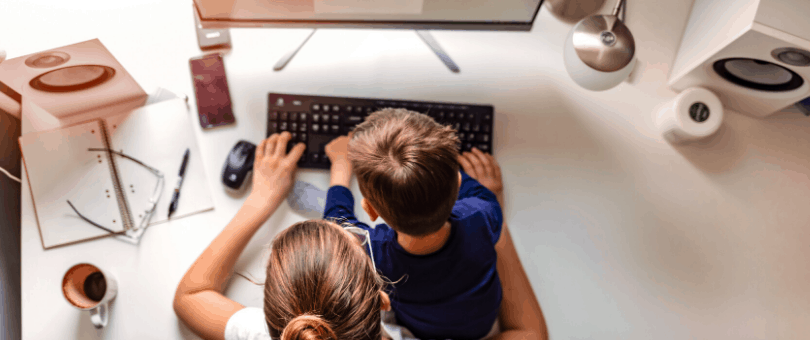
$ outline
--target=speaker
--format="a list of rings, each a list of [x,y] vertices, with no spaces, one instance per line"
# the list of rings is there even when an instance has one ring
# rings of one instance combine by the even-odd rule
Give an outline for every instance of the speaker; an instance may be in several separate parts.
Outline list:
[[[26,99],[60,119],[80,114],[89,113],[102,114],[106,112],[116,112],[124,108],[142,106],[147,96],[144,91],[98,39],[87,41],[42,52],[7,60],[0,64],[0,82]]]
[[[726,109],[757,117],[766,117],[810,96],[810,20],[810,1],[798,0],[695,0],[668,82],[669,87],[679,92],[691,87],[704,87],[716,93]]]

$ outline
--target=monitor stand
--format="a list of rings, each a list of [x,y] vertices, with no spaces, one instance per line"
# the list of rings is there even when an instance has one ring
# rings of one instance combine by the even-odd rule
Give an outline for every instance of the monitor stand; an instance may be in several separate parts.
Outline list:
[[[430,33],[429,31],[421,30],[416,30],[417,35],[424,41],[439,58],[452,72],[457,73],[461,72],[459,68]],[[273,69],[276,71],[282,70],[296,54],[306,43],[316,31],[318,29],[313,29],[311,33],[306,37],[296,49],[287,53],[275,64]]]

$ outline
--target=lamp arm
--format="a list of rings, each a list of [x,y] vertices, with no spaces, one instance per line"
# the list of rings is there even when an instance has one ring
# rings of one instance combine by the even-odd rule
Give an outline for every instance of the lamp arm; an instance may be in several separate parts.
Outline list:
[[[624,0],[618,0],[612,12],[612,15],[618,17],[618,15],[621,10]]]

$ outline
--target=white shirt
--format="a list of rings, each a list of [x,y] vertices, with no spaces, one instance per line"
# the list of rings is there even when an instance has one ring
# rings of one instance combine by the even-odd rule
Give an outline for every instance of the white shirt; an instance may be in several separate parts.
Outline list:
[[[246,307],[232,315],[227,322],[225,332],[225,340],[273,340],[270,336],[263,309],[254,307]],[[382,312],[382,322],[384,337],[395,340],[417,340],[407,328],[395,324],[394,312]],[[498,322],[496,321],[490,333],[484,339],[492,337],[499,332]]]

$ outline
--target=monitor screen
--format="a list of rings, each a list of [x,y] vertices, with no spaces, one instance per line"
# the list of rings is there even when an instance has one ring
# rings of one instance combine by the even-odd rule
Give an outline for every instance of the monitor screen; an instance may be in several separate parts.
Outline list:
[[[244,27],[293,27],[380,28],[429,29],[509,30],[529,30],[544,0],[194,0],[202,25],[207,28]]]

